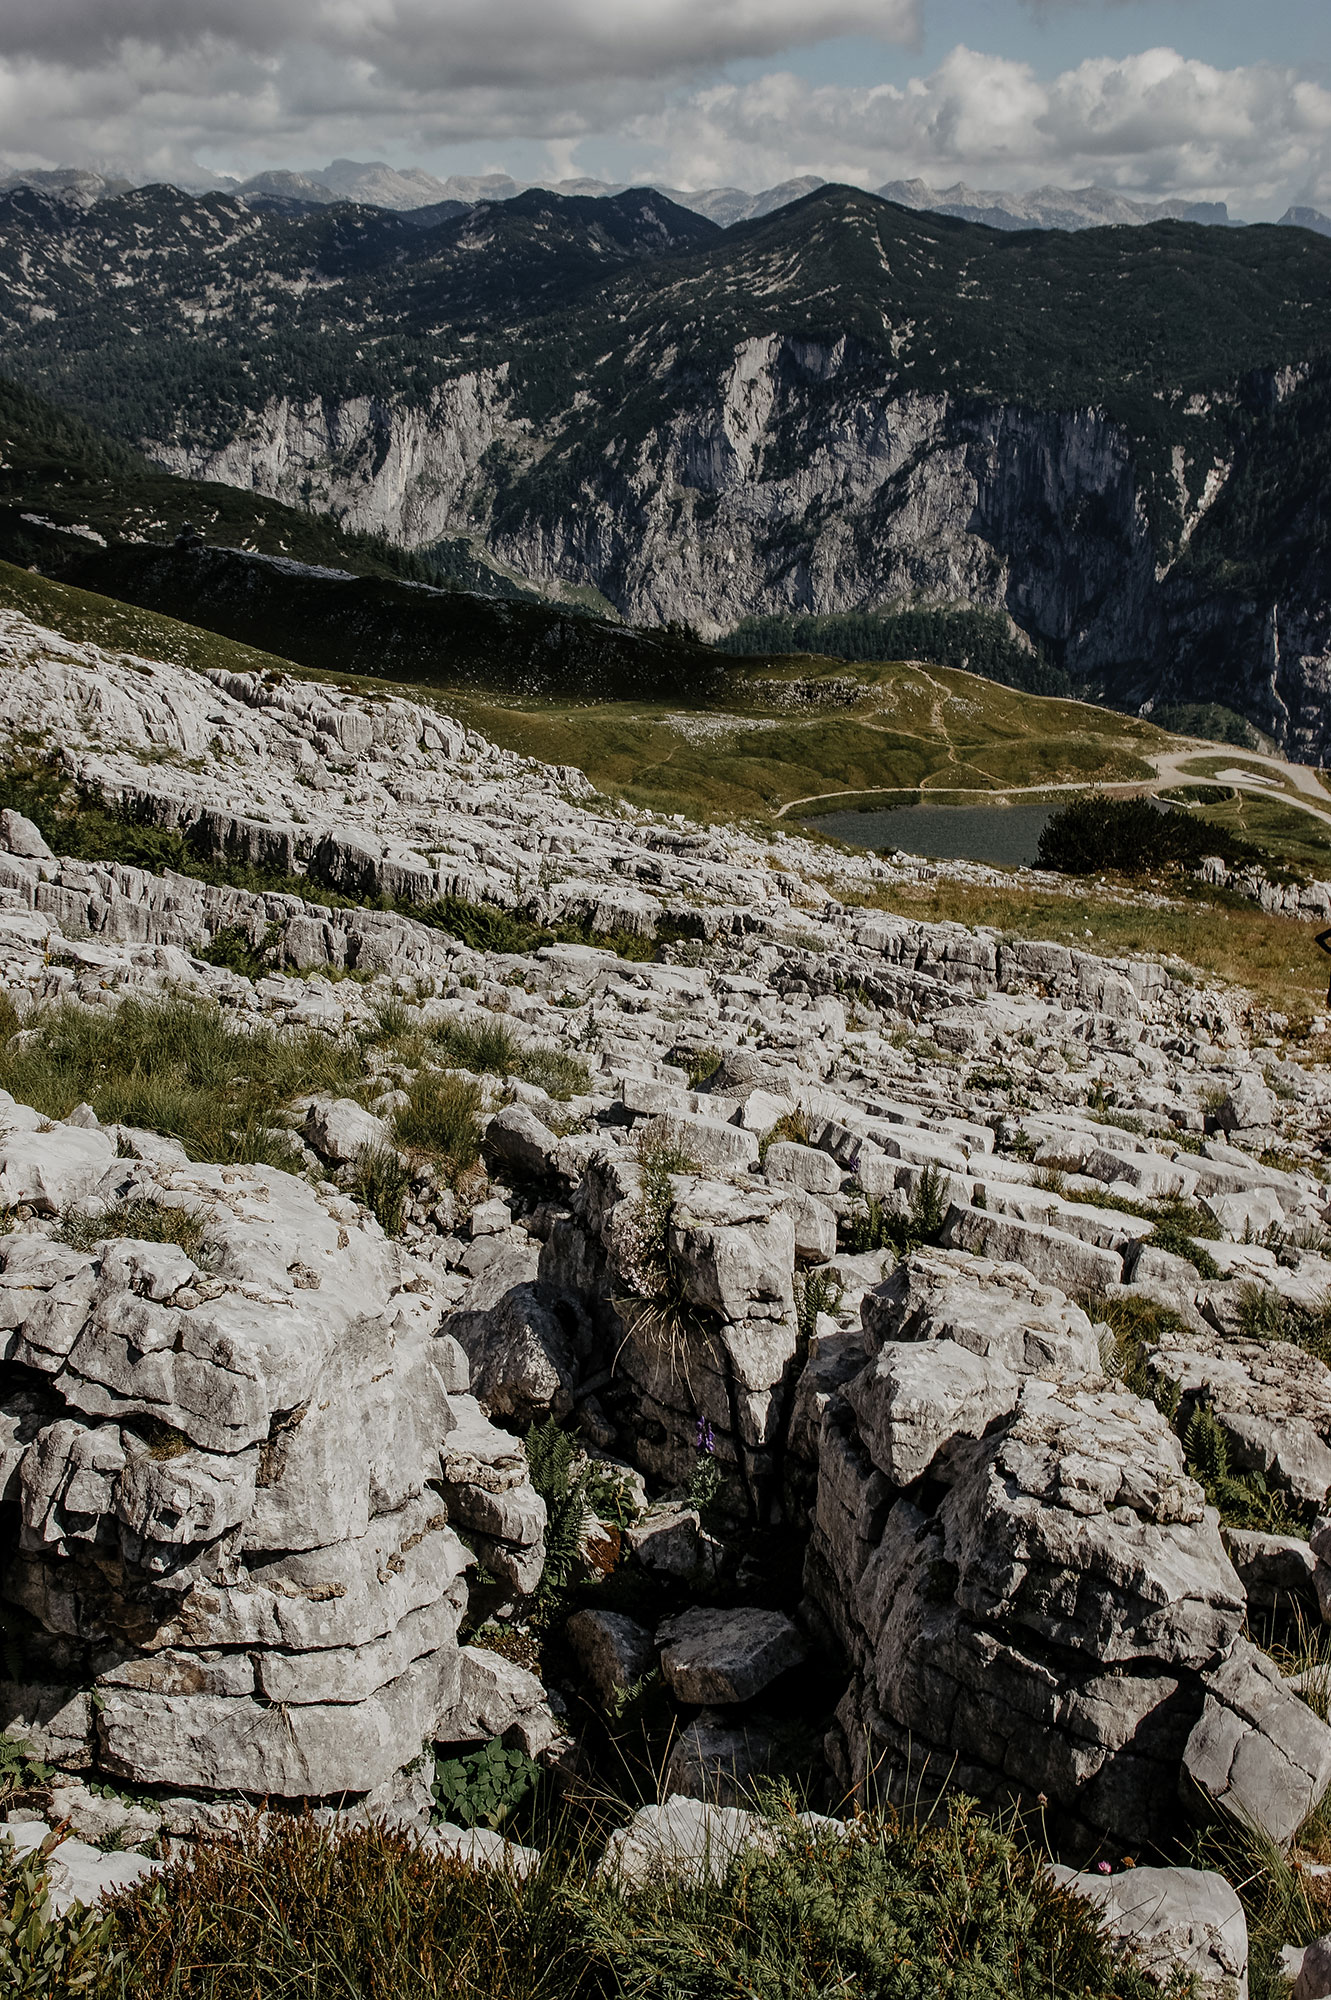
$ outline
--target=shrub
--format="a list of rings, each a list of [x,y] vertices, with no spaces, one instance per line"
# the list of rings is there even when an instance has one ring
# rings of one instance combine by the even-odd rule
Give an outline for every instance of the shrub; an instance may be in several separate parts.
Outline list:
[[[1074,799],[1049,817],[1038,842],[1037,866],[1074,875],[1099,874],[1109,871],[1133,875],[1195,867],[1205,855],[1219,855],[1233,866],[1262,862],[1261,851],[1224,829],[1176,811],[1163,811],[1146,798],[1113,799],[1097,791]]]
[[[360,1149],[354,1165],[352,1191],[357,1199],[373,1213],[387,1236],[396,1237],[402,1233],[406,1200],[411,1186],[411,1173],[394,1149],[386,1146],[365,1146]]]
[[[220,928],[206,945],[198,948],[194,955],[206,963],[233,971],[251,980],[258,980],[273,967],[281,944],[284,927],[274,922],[267,925],[261,938],[256,940],[250,927],[240,923]]]
[[[541,1768],[522,1749],[506,1749],[497,1737],[482,1748],[451,1759],[436,1758],[432,1793],[443,1819],[467,1828],[482,1826],[497,1831],[514,1810],[534,1792],[542,1776]]]
[[[15,2000],[85,2000],[117,1971],[120,1955],[108,1950],[115,1919],[77,1904],[63,1915],[56,1914],[48,1886],[47,1866],[58,1837],[52,1833],[34,1850],[20,1859],[11,1840],[0,1831],[0,1991]]]
[[[196,1261],[203,1247],[213,1217],[209,1211],[195,1207],[170,1205],[149,1196],[121,1200],[100,1211],[71,1208],[62,1219],[58,1236],[76,1249],[91,1252],[100,1241],[122,1238],[177,1245]]]
[[[394,1116],[395,1137],[407,1149],[429,1155],[441,1164],[448,1178],[455,1183],[477,1167],[480,1156],[480,1134],[481,1090],[475,1082],[438,1071],[422,1071],[413,1077],[408,1087],[409,1104],[399,1107]]]
[[[516,1072],[523,1080],[544,1090],[551,1099],[565,1101],[574,1096],[586,1093],[590,1087],[590,1076],[585,1064],[574,1056],[553,1046],[542,1046],[522,1050]]]
[[[813,1995],[874,1996],[874,2000],[1050,2000],[1161,2000],[1161,1991],[1099,1927],[1093,1906],[1057,1887],[1037,1854],[960,1802],[933,1826],[873,1813],[834,1833],[810,1829],[782,1810],[768,1851],[746,1849],[716,1881],[667,1880],[626,1894],[592,1875],[589,1852],[569,1836],[526,1881],[504,1871],[474,1871],[416,1847],[410,1834],[375,1826],[334,1831],[297,1817],[209,1841],[112,1906],[112,1943],[125,1953],[116,1991],[130,2000],[252,2000],[259,1994],[321,2000],[638,2000],[807,2000]],[[1164,1986],[1165,2000],[1184,2000],[1189,1984],[1181,1977]]]

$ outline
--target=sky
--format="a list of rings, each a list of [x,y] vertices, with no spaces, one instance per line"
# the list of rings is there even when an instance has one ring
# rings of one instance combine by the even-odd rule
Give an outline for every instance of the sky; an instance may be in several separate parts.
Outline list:
[[[1326,0],[744,0],[0,0],[0,161],[10,167],[89,165],[141,179],[318,167],[339,156],[449,174],[507,171],[522,179],[586,175],[695,188],[727,184],[756,189],[805,173],[875,187],[896,177],[1004,189],[1100,184],[1143,199],[1227,200],[1235,216],[1269,219],[1293,202],[1331,208],[1331,7]]]

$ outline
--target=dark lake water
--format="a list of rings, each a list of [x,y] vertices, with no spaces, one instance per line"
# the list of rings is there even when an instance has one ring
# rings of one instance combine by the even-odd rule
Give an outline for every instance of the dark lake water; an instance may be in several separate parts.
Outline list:
[[[1045,802],[1009,806],[912,803],[893,809],[855,810],[819,815],[808,824],[847,843],[873,849],[896,848],[912,854],[941,859],[968,859],[1006,867],[1034,863],[1039,837],[1057,802]]]

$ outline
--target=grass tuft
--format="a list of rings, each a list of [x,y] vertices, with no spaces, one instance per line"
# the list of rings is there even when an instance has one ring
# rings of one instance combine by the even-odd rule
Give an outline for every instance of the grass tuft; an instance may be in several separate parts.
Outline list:
[[[115,1238],[176,1245],[197,1261],[213,1219],[209,1210],[169,1204],[150,1197],[133,1197],[115,1203],[99,1211],[77,1208],[67,1211],[60,1224],[59,1239],[79,1250],[90,1252],[101,1242]]]

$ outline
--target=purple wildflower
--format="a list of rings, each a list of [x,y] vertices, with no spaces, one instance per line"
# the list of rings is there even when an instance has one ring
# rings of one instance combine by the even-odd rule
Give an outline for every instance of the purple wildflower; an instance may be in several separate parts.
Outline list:
[[[714,1436],[711,1425],[705,1419],[700,1417],[697,1422],[696,1445],[698,1452],[709,1455],[713,1454],[715,1447]]]

